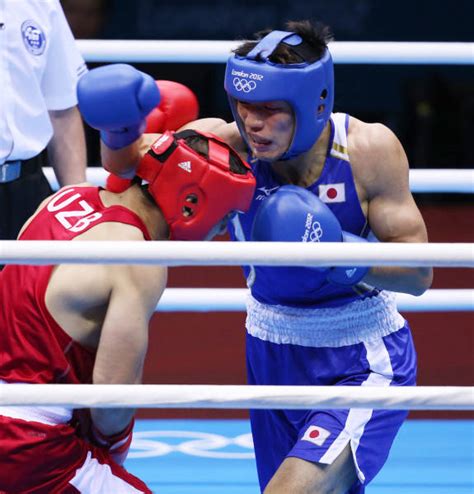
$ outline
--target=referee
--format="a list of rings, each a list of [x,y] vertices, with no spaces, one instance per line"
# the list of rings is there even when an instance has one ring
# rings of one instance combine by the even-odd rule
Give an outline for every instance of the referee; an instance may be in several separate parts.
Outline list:
[[[77,107],[76,86],[78,78],[86,72],[87,68],[79,51],[58,0],[2,0],[0,7],[0,240],[15,239],[22,225],[34,212],[39,203],[52,192],[48,182],[42,171],[42,152],[47,148],[49,161],[53,167],[60,186],[85,181],[86,149],[82,120]]]

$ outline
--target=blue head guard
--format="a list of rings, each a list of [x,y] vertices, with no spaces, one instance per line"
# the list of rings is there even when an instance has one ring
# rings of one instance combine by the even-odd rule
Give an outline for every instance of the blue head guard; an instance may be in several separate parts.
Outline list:
[[[245,56],[232,55],[227,62],[225,78],[225,89],[228,95],[233,115],[243,138],[248,142],[243,124],[237,112],[236,100],[254,103],[282,100],[290,104],[295,114],[295,128],[291,144],[288,149],[280,159],[289,159],[309,150],[319,137],[330,117],[333,108],[334,96],[334,87],[333,64],[331,56],[327,48],[322,58],[311,63],[279,64],[269,61],[270,56],[282,41],[291,46],[296,46],[302,43],[302,38],[295,33],[282,31],[273,31],[266,36]]]

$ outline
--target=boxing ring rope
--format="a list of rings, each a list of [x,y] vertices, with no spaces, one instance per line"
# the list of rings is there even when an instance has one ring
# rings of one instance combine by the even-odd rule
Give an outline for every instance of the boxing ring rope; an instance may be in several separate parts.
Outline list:
[[[422,386],[413,387],[383,386],[299,386],[197,385],[118,385],[0,384],[0,406],[58,406],[80,408],[96,407],[101,408],[125,407],[130,408],[201,408],[224,409],[270,408],[299,409],[323,408],[332,409],[363,408],[429,410],[474,410],[474,387]]]
[[[186,311],[201,312],[240,312],[246,310],[246,298],[250,292],[247,288],[167,288],[156,308],[157,312],[182,312]],[[431,289],[419,297],[400,293],[396,293],[398,310],[402,312],[431,312],[454,311],[474,311],[474,289]]]
[[[1,241],[0,246],[0,264],[54,264],[62,262],[78,264],[117,264],[121,263],[134,264],[195,265],[239,265],[244,264],[310,266],[361,265],[387,265],[457,267],[474,267],[474,244],[461,243],[455,244],[404,244],[400,243],[380,244],[351,244],[331,243],[305,244],[285,242],[273,242],[271,251],[267,242],[248,242],[244,244],[227,242],[129,242],[86,241],[82,242],[52,241]],[[167,289],[157,307],[159,311],[180,311],[244,310],[247,289]],[[419,298],[399,293],[398,300],[400,310],[414,311],[473,310],[474,290],[430,290]]]
[[[150,62],[173,63],[225,63],[231,51],[239,45],[240,41],[219,40],[215,41],[209,40],[78,40],[77,43],[86,61],[91,62]],[[474,43],[450,42],[340,42],[336,41],[329,44],[335,63],[357,64],[447,64],[470,65],[474,64]]]
[[[115,242],[111,241],[0,241],[0,264],[35,264],[39,265],[64,263],[73,264],[128,264],[182,266],[234,265],[299,266],[381,266],[474,267],[474,243],[346,243],[324,242],[318,243],[268,242],[216,242],[156,241],[152,242],[130,241]]]
[[[474,169],[414,169],[410,171],[409,180],[411,191],[415,193],[474,193]],[[86,171],[87,175],[87,181],[99,186],[104,186],[108,173],[100,167],[88,167]],[[52,167],[44,167],[43,170],[51,186],[54,190],[58,190],[58,183],[53,171]]]

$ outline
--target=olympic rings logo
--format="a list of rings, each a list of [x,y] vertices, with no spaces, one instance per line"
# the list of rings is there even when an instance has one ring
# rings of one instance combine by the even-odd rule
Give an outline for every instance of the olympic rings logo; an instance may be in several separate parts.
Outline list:
[[[236,77],[233,80],[233,85],[236,90],[240,92],[248,93],[256,89],[257,85],[255,81],[243,79]]]
[[[250,433],[241,434],[235,437],[226,437],[218,434],[195,431],[165,430],[149,431],[135,432],[133,438],[130,451],[128,455],[128,459],[139,458],[145,458],[163,456],[175,452],[193,456],[210,458],[229,459],[254,459],[254,450],[252,438]]]
[[[323,230],[321,224],[317,221],[315,221],[312,225],[310,234],[309,235],[309,241],[312,242],[319,242],[321,238],[323,235]]]
[[[322,237],[324,233],[323,229],[319,221],[312,221],[314,215],[308,213],[306,220],[305,229],[304,233],[302,237],[302,242],[319,242]]]

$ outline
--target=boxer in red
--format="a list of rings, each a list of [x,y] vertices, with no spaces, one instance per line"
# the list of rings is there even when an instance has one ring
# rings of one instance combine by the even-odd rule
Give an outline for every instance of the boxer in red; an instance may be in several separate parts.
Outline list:
[[[140,383],[147,346],[149,320],[166,285],[167,271],[164,266],[112,265],[9,265],[0,274],[0,383],[131,384]],[[119,194],[86,184],[65,187],[43,202],[21,231],[19,240],[67,240],[75,242],[95,240],[156,240],[179,239],[197,240],[211,237],[234,211],[246,211],[254,194],[255,180],[249,168],[227,144],[209,134],[188,131],[181,133],[165,132],[143,158],[129,187]],[[150,493],[146,485],[123,468],[132,437],[134,409],[95,409],[76,411],[58,407],[2,407],[0,411],[0,493]],[[186,170],[178,166],[183,162],[190,163]]]

